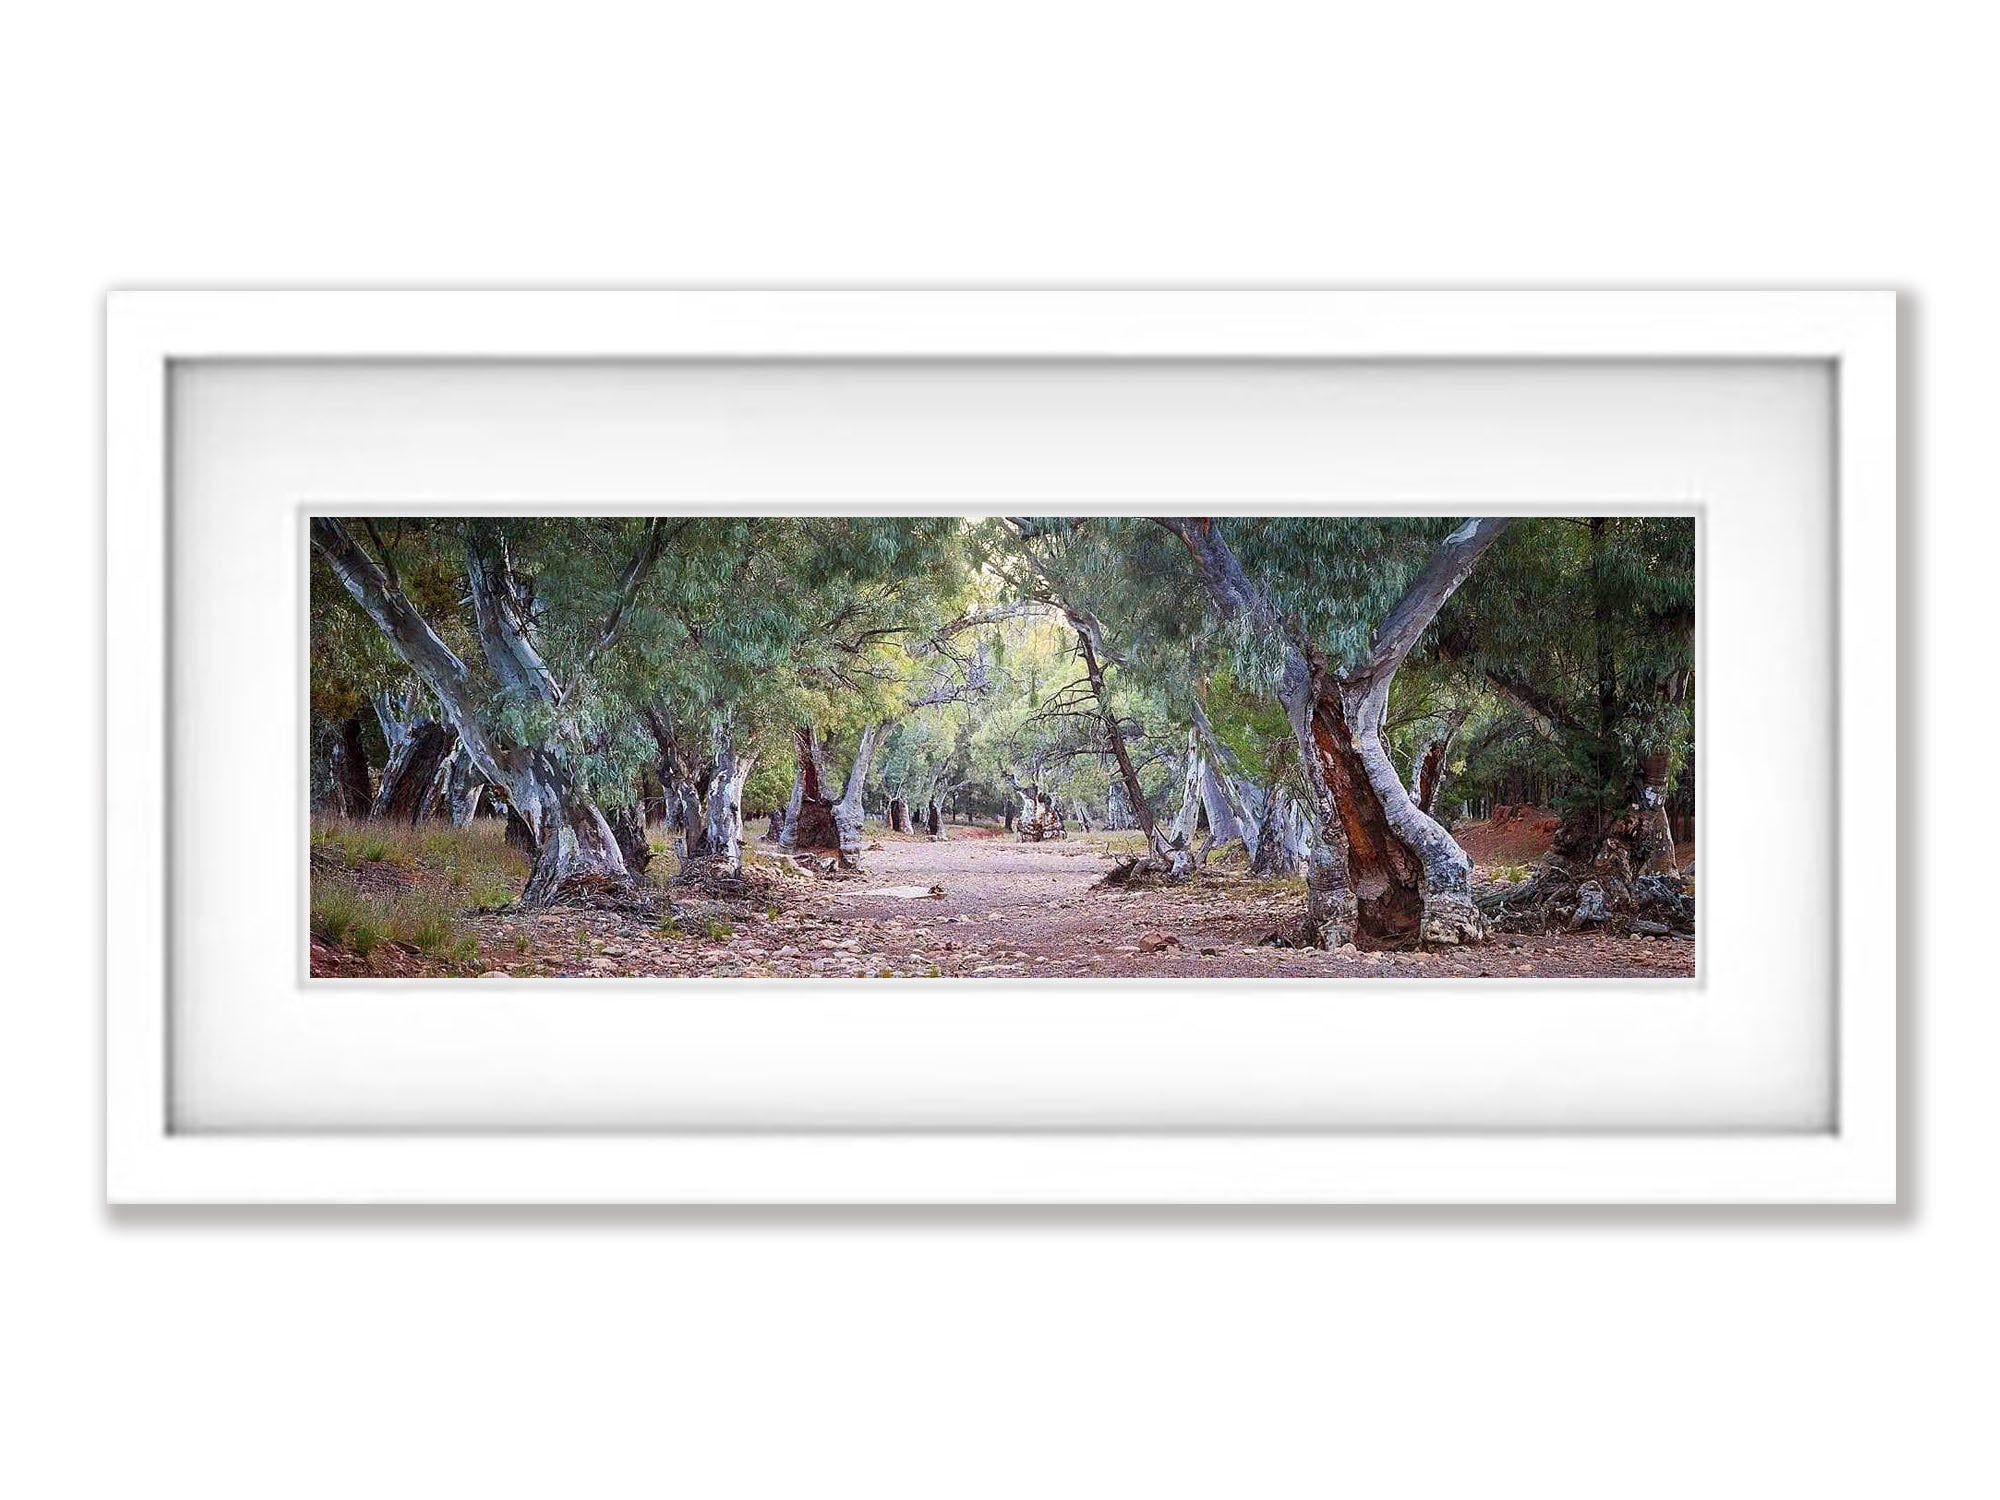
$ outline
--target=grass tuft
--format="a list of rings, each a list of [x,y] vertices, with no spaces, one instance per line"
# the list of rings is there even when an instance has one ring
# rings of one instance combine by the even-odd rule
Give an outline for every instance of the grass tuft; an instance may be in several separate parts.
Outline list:
[[[309,920],[312,933],[323,941],[336,946],[344,942],[365,910],[365,902],[350,882],[338,879],[323,880],[315,877],[311,894]]]
[[[510,905],[529,872],[525,857],[506,843],[501,821],[481,818],[465,829],[436,821],[414,826],[367,820],[319,819],[310,828],[314,860],[309,918],[313,934],[329,944],[345,947],[364,958],[385,942],[396,943],[442,964],[469,966],[479,962],[478,940],[462,921],[468,913]],[[409,877],[386,891],[364,872],[370,866],[407,870]],[[526,935],[515,937],[516,950],[524,954],[530,950]]]

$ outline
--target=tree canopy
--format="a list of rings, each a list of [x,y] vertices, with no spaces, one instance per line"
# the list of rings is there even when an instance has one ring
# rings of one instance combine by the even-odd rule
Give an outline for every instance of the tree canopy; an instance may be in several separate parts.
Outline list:
[[[524,900],[555,900],[580,875],[622,879],[644,865],[648,823],[675,831],[682,851],[741,867],[744,818],[769,816],[782,845],[857,861],[863,808],[919,825],[953,817],[1143,829],[1158,874],[1185,879],[1218,847],[1241,840],[1263,872],[1309,876],[1305,940],[1449,943],[1485,936],[1449,826],[1477,806],[1531,789],[1559,808],[1579,859],[1690,778],[1694,731],[1694,530],[1691,518],[707,516],[317,518],[313,524],[310,703],[316,804],[354,813],[357,798],[430,816],[504,814],[537,864]],[[386,782],[407,774],[426,783],[396,803]],[[434,758],[411,750],[428,724]]]

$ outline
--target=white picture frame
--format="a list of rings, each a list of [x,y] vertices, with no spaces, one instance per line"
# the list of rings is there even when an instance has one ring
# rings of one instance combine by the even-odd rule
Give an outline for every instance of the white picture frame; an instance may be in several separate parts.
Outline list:
[[[109,903],[106,1020],[106,1193],[113,1203],[784,1203],[789,1204],[1894,1203],[1897,1177],[1895,825],[1870,789],[1893,784],[1895,648],[1896,323],[1892,293],[1074,292],[708,292],[114,293],[107,308]],[[1074,1119],[1028,1128],[804,1128],[790,1124],[615,1131],[519,1128],[436,1130],[189,1129],[174,1113],[175,1040],[170,1008],[170,698],[169,567],[174,531],[171,395],[176,369],[201,361],[829,362],[834,361],[1332,363],[1401,367],[1448,362],[1661,364],[1803,361],[1830,374],[1834,713],[1827,760],[1833,789],[1831,1054],[1818,1129],[1495,1129],[1077,1128]]]

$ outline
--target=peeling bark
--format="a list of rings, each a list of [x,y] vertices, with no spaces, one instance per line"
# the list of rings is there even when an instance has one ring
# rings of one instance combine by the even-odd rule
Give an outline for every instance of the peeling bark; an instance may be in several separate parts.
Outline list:
[[[813,726],[800,725],[795,731],[798,768],[780,842],[787,851],[800,849],[836,853],[844,867],[858,867],[865,813],[861,797],[872,762],[876,741],[886,725],[873,722],[863,728],[847,777],[838,797],[832,795],[825,760],[825,748]]]
[[[1298,873],[1307,858],[1307,820],[1303,811],[1282,788],[1275,786],[1266,794],[1259,816],[1258,841],[1250,869],[1252,875],[1266,877],[1286,876]]]
[[[863,727],[842,796],[832,809],[840,839],[840,849],[844,858],[858,864],[863,840],[862,833],[864,818],[863,791],[872,763],[875,745],[885,725],[872,723]]]
[[[1679,872],[1671,822],[1668,815],[1666,784],[1669,772],[1670,757],[1665,753],[1655,752],[1644,759],[1637,803],[1638,835],[1635,841],[1635,865],[1640,874],[1661,874],[1678,876]]]
[[[407,728],[398,744],[393,748],[372,808],[372,817],[413,824],[436,804],[435,788],[440,772],[448,769],[447,760],[457,752],[458,736],[454,730],[427,719]]]
[[[797,765],[793,790],[787,806],[780,843],[785,850],[837,851],[840,847],[840,832],[832,814],[833,800],[828,794],[824,750],[815,728],[802,724],[794,730]]]
[[[756,755],[739,756],[731,727],[719,722],[713,729],[714,772],[710,779],[704,822],[704,843],[707,855],[717,860],[731,873],[740,872],[742,865],[743,818],[741,804],[743,788],[754,767]]]
[[[1308,863],[1306,908],[1300,939],[1314,945],[1385,948],[1482,942],[1487,928],[1470,896],[1471,861],[1446,831],[1416,805],[1387,752],[1380,733],[1394,674],[1443,605],[1509,523],[1504,517],[1470,520],[1437,545],[1416,579],[1377,625],[1367,657],[1348,673],[1336,673],[1250,583],[1234,553],[1209,518],[1159,518],[1186,546],[1214,603],[1225,616],[1251,619],[1285,642],[1286,658],[1280,693],[1298,744],[1321,828]]]
[[[446,800],[448,814],[453,825],[460,828],[468,827],[477,815],[488,785],[477,771],[470,754],[461,743],[454,755],[448,775]]]
[[[627,870],[633,874],[642,874],[650,864],[652,855],[647,836],[643,807],[634,802],[609,810],[607,820]]]

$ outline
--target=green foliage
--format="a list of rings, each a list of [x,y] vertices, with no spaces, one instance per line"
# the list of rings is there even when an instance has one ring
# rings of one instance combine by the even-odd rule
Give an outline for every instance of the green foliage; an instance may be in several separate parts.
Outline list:
[[[1511,527],[1442,612],[1427,658],[1430,669],[1450,673],[1532,722],[1545,748],[1513,747],[1515,758],[1556,755],[1566,806],[1614,806],[1626,801],[1640,764],[1649,756],[1665,756],[1671,774],[1693,747],[1695,724],[1695,529],[1690,517],[1611,517],[1607,518],[1540,518]]]
[[[1276,691],[1288,632],[1338,671],[1366,657],[1375,631],[1457,517],[1227,516],[1213,521],[1283,629],[1220,619],[1181,539],[1147,518],[685,517],[663,522],[656,566],[633,574],[655,523],[644,517],[390,518],[346,523],[466,669],[481,726],[503,753],[547,755],[607,808],[658,794],[663,756],[697,774],[721,733],[754,762],[742,799],[749,815],[784,806],[796,776],[795,728],[812,725],[839,777],[866,725],[883,726],[865,794],[871,815],[896,796],[998,815],[1031,786],[1068,804],[1103,809],[1116,774],[1103,718],[1116,722],[1156,816],[1177,807],[1189,727],[1199,704],[1238,775],[1303,792],[1303,774]],[[1412,769],[1431,738],[1452,738],[1449,774],[1462,794],[1523,777],[1598,802],[1620,795],[1639,759],[1663,754],[1678,768],[1693,743],[1694,530],[1685,518],[1527,518],[1510,527],[1451,600],[1397,677],[1385,728],[1396,765]],[[383,754],[369,699],[410,689],[412,671],[315,554],[310,609],[315,746],[338,719],[360,717],[371,757]],[[526,875],[522,864],[372,826],[327,830],[323,842],[348,862],[442,869],[462,910],[501,905]],[[534,691],[495,669],[476,632],[468,560],[475,526],[503,546],[533,646],[557,691]],[[1083,638],[1094,640],[1102,696],[1084,667]]]

